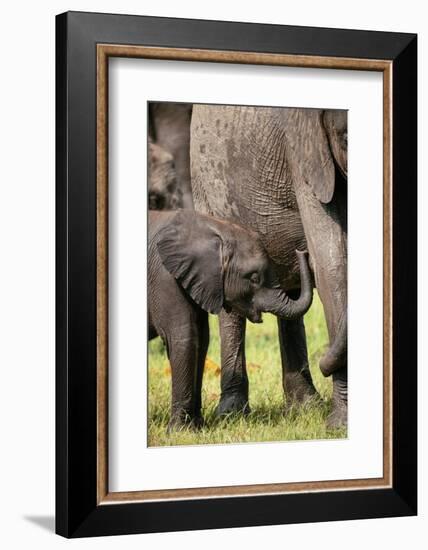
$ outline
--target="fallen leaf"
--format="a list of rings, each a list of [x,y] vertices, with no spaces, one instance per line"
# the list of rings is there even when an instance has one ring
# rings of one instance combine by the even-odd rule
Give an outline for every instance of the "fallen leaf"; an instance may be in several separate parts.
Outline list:
[[[210,393],[206,396],[206,400],[210,402],[214,401],[218,401],[219,397],[219,394],[215,393]]]
[[[261,369],[261,366],[257,364],[253,363],[249,363],[248,362],[247,367],[249,370],[254,370]]]
[[[220,366],[211,359],[208,356],[205,361],[205,363],[204,367],[206,371],[211,371],[214,375],[219,376],[221,372],[221,370]]]

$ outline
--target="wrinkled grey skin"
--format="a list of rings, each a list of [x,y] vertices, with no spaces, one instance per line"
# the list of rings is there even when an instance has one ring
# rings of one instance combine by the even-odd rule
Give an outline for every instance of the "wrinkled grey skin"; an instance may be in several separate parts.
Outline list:
[[[301,272],[301,296],[294,301],[281,289],[273,267],[257,235],[237,225],[190,211],[180,210],[176,212],[149,212],[148,281],[149,285],[149,339],[160,336],[165,343],[172,370],[172,398],[170,428],[189,423],[198,426],[202,424],[201,409],[201,390],[203,371],[209,339],[207,312],[217,314],[223,311],[233,312],[254,322],[262,322],[262,311],[269,311],[286,319],[292,319],[302,316],[310,307],[312,300],[312,280],[306,252],[296,252]]]
[[[291,295],[300,287],[294,249],[308,248],[316,285],[324,308],[330,341],[330,347],[319,364],[325,375],[333,374],[333,407],[327,422],[330,427],[344,426],[347,421],[347,208],[347,117],[345,111],[325,111],[312,109],[270,108],[194,105],[191,129],[191,167],[193,196],[196,210],[238,223],[258,234],[278,273],[281,287]],[[245,359],[245,319],[234,314],[220,314],[222,342],[222,393],[218,409],[219,414],[248,408],[248,382]],[[316,395],[309,371],[305,331],[302,319],[278,322],[283,373],[283,383],[288,405],[303,402]]]
[[[148,202],[150,210],[172,210],[180,208],[183,206],[182,192],[178,184],[177,176],[172,155],[149,138],[148,145]]]
[[[192,110],[192,104],[163,102],[153,102],[149,104],[149,134],[153,142],[157,144],[172,155],[174,162],[177,179],[177,186],[180,190],[182,195],[182,207],[187,209],[193,208],[193,204],[190,179],[190,125]]]

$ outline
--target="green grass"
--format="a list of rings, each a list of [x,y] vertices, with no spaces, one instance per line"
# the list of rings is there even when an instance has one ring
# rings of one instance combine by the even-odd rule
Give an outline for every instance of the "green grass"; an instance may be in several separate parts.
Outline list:
[[[170,411],[170,391],[171,378],[169,365],[162,341],[158,338],[149,342],[149,446],[232,443],[342,438],[346,437],[346,429],[327,430],[325,421],[329,411],[332,389],[331,379],[323,377],[318,368],[319,360],[328,343],[327,333],[322,307],[316,292],[313,304],[305,319],[310,365],[313,381],[323,401],[292,410],[284,416],[284,396],[282,388],[282,376],[276,318],[264,313],[262,324],[247,323],[246,352],[250,391],[251,413],[246,417],[235,417],[219,420],[213,414],[220,395],[220,346],[217,316],[210,316],[210,327],[211,335],[204,375],[202,398],[205,427],[198,431],[187,428],[167,434],[167,427]]]

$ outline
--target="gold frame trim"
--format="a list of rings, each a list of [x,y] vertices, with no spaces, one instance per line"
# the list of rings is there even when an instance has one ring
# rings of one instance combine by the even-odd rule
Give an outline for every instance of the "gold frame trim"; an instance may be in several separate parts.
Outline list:
[[[97,49],[97,505],[125,502],[175,500],[285,493],[385,488],[392,487],[392,263],[392,77],[392,61],[368,60],[356,58],[345,58],[194,49],[98,44]],[[271,484],[121,492],[109,492],[108,487],[108,61],[109,57],[125,57],[155,59],[249,64],[373,71],[383,72],[383,249],[384,253],[383,270],[384,295],[383,300],[383,358],[383,472],[383,478]]]

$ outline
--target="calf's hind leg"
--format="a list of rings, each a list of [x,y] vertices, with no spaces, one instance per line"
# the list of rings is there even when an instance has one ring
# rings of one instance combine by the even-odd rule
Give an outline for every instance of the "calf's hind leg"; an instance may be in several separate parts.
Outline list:
[[[280,347],[283,378],[283,385],[286,401],[286,410],[289,410],[294,404],[300,405],[317,395],[317,393],[313,384],[309,368],[305,328],[302,318],[294,320],[288,320],[278,319],[278,327]]]
[[[198,332],[191,327],[183,327],[180,331],[170,335],[167,339],[167,345],[168,357],[171,365],[172,383],[171,410],[171,416],[169,424],[169,429],[173,429],[186,425],[193,425],[198,423],[198,419],[194,418],[198,400],[197,397],[197,379],[199,352],[200,345]],[[200,397],[199,399],[199,412],[200,410]]]

